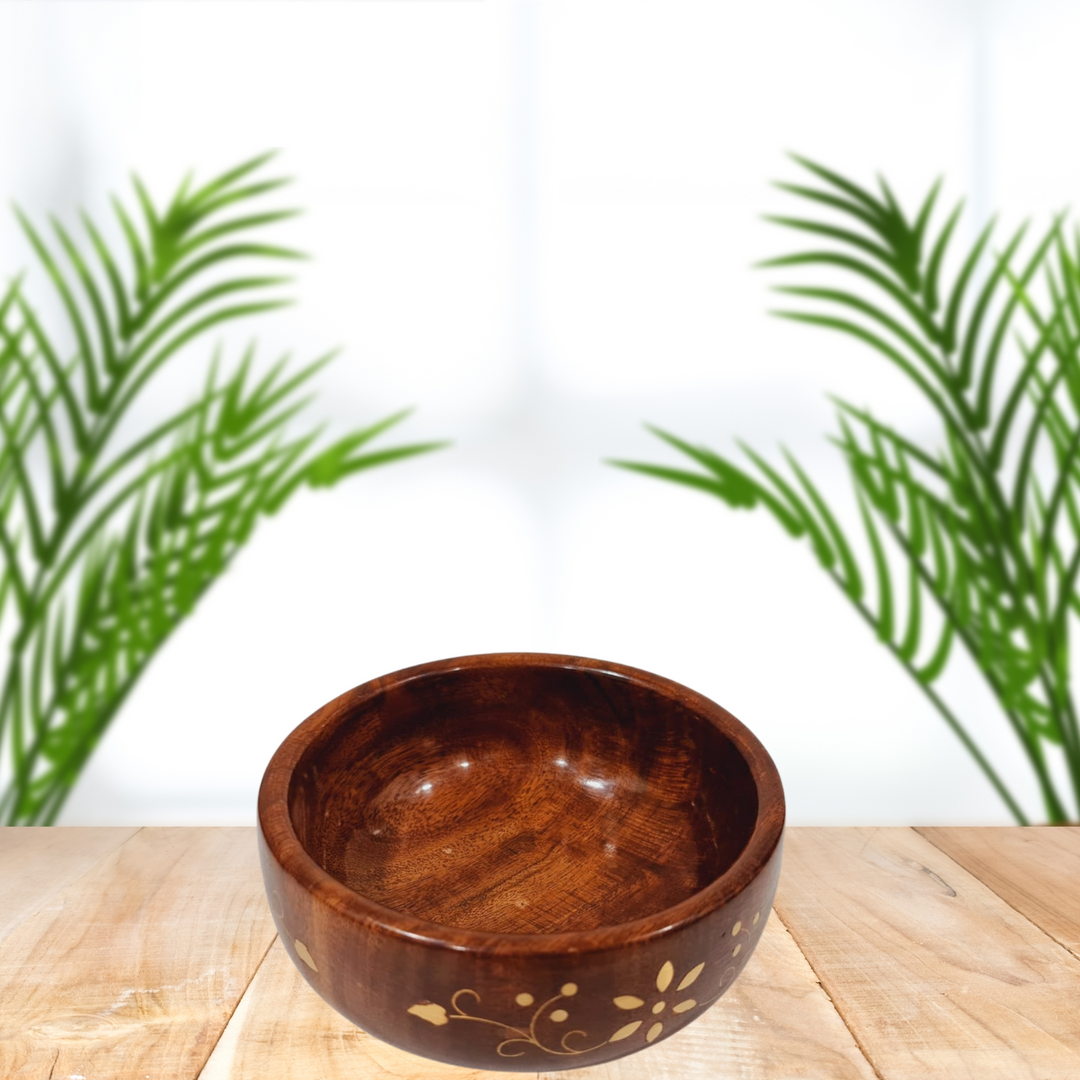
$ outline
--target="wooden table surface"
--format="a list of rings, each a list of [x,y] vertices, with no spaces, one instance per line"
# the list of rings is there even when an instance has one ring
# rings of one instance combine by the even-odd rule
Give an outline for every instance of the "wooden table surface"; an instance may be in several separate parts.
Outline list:
[[[601,1066],[557,1074],[572,1080],[860,1078],[1077,1080],[1080,1076],[1080,828],[792,828],[787,831],[780,893],[758,949],[734,987],[697,1022],[654,1047]],[[414,1057],[371,1038],[332,1011],[304,984],[277,940],[264,897],[251,828],[0,828],[0,1077],[60,1080],[201,1078],[205,1080],[465,1079],[479,1074]]]

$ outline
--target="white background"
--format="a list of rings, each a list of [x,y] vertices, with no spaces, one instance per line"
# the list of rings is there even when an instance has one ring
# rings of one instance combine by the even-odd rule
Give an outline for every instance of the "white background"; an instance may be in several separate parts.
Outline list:
[[[297,179],[288,197],[307,212],[281,235],[314,255],[295,288],[300,304],[227,339],[236,352],[253,332],[266,358],[290,349],[300,359],[343,344],[313,411],[344,427],[415,405],[397,440],[450,437],[452,449],[357,477],[331,492],[304,493],[264,528],[157,658],[101,744],[62,816],[65,823],[251,823],[260,772],[282,737],[315,707],[353,684],[416,662],[481,651],[536,650],[596,656],[652,669],[704,692],[744,719],[770,749],[785,781],[791,823],[1007,823],[1008,814],[952,735],[800,544],[759,513],[734,513],[714,499],[607,467],[604,457],[676,461],[641,425],[646,420],[725,452],[740,438],[775,458],[782,440],[839,504],[849,497],[826,392],[835,391],[930,440],[935,432],[898,376],[857,346],[767,317],[770,275],[751,266],[795,241],[760,216],[796,208],[768,182],[798,177],[784,151],[805,153],[869,184],[882,171],[910,206],[942,174],[948,203],[967,195],[964,239],[994,210],[1042,223],[1080,193],[1075,84],[1080,7],[1050,0],[757,0],[753,3],[620,3],[18,2],[0,2],[0,190],[38,221],[51,211],[70,221],[80,205],[104,217],[109,191],[126,194],[133,169],[162,201],[190,168],[202,179],[268,147],[282,148],[275,168]],[[1037,817],[1041,813],[1009,733],[975,678],[960,670],[948,682],[951,699]],[[33,267],[8,215],[0,218],[0,273]],[[156,402],[200,381],[210,346],[190,352]]]

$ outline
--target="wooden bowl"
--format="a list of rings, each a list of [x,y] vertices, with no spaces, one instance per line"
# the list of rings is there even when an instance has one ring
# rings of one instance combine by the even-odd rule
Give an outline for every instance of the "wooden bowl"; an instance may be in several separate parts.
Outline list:
[[[694,1020],[729,987],[753,951],[768,917],[779,873],[785,799],[775,766],[757,739],[722,707],[672,681],[622,665],[580,658],[537,654],[492,654],[424,664],[369,682],[335,699],[302,723],[281,745],[266,770],[258,801],[260,852],[266,889],[282,941],[302,974],[323,999],[368,1033],[414,1053],[471,1068],[531,1071],[587,1066],[644,1048]]]

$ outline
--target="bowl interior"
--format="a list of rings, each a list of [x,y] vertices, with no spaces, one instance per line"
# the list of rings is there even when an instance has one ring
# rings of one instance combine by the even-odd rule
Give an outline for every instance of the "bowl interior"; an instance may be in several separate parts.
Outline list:
[[[548,933],[596,929],[655,914],[697,892],[731,867],[751,837],[758,811],[757,791],[748,764],[718,725],[674,697],[615,673],[528,664],[425,673],[355,702],[322,730],[297,763],[289,789],[290,817],[302,845],[321,867],[350,889],[392,909],[450,927],[500,933]]]

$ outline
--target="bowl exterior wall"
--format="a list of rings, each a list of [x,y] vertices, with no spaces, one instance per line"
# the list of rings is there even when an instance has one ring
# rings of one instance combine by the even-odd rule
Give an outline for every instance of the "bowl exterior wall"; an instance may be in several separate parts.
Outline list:
[[[281,939],[301,974],[327,1003],[371,1035],[415,1054],[470,1068],[535,1072],[589,1066],[643,1049],[696,1019],[727,990],[752,954],[769,916],[780,870],[781,843],[752,882],[722,907],[642,941],[605,943],[599,931],[595,948],[531,955],[516,954],[506,939],[487,950],[470,951],[403,935],[345,914],[317,889],[305,888],[283,870],[268,847],[259,828],[260,857],[268,898]]]

